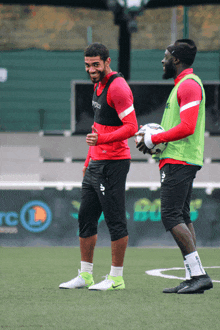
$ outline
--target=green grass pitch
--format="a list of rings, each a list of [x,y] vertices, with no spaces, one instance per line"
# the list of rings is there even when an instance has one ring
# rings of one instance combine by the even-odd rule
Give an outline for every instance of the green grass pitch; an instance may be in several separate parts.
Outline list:
[[[214,330],[220,329],[220,268],[211,268],[207,270],[212,279],[219,282],[214,282],[214,288],[202,294],[194,295],[162,294],[163,288],[177,285],[181,280],[146,275],[145,271],[153,269],[183,267],[182,257],[178,248],[137,248],[129,247],[126,252],[124,268],[124,278],[126,286],[125,290],[109,292],[91,292],[86,289],[60,290],[58,287],[61,282],[67,281],[76,276],[80,267],[80,252],[78,247],[73,248],[57,247],[24,247],[16,248],[0,247],[0,329],[13,330],[100,330]],[[97,247],[95,251],[94,262],[94,279],[96,283],[102,280],[102,276],[110,272],[111,256],[110,248]],[[198,251],[204,267],[220,266],[220,248],[199,248]],[[184,277],[184,270],[171,270],[163,273],[180,277]]]

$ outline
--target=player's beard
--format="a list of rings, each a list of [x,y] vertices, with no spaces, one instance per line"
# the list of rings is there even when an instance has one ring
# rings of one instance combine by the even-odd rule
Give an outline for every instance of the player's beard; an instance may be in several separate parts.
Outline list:
[[[94,79],[89,73],[88,71],[88,74],[91,80],[94,84],[100,82],[105,76],[105,69],[102,71],[98,71],[97,74],[98,72],[98,77],[94,77]]]
[[[163,75],[162,76],[163,79],[167,79],[174,78],[176,75],[176,68],[174,64],[173,63],[172,59],[170,59],[166,65],[165,63],[165,70]]]

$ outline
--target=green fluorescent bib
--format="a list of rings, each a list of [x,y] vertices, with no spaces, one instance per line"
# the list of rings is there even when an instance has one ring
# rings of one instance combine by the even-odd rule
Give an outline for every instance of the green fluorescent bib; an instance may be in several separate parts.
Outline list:
[[[165,131],[166,131],[180,124],[180,107],[177,100],[177,90],[181,83],[187,79],[193,79],[201,86],[202,90],[202,100],[199,107],[199,112],[197,120],[196,128],[194,134],[180,140],[176,141],[169,142],[167,147],[164,151],[160,156],[160,159],[170,158],[201,166],[203,165],[204,142],[205,122],[205,93],[202,82],[199,77],[193,74],[189,74],[184,77],[172,90],[167,101],[161,124]]]

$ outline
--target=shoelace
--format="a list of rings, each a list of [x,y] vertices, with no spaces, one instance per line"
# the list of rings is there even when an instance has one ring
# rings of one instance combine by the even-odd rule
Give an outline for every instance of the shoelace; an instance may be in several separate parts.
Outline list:
[[[104,281],[111,281],[113,283],[115,282],[113,280],[109,280],[108,278],[109,274],[106,275],[101,277],[105,278]]]
[[[104,276],[101,277],[104,278],[104,281],[108,280],[108,274]]]

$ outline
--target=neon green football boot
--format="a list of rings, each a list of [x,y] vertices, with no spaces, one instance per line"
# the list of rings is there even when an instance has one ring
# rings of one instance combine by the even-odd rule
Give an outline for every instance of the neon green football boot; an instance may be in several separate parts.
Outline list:
[[[105,291],[114,290],[118,290],[125,289],[125,284],[122,276],[118,276],[116,277],[108,275],[106,275],[105,278],[102,282],[95,284],[89,287],[89,290]]]
[[[71,280],[67,282],[65,282],[59,285],[59,288],[62,289],[86,288],[89,288],[89,286],[94,285],[93,275],[87,272],[80,272],[80,270],[78,270],[78,276]]]

